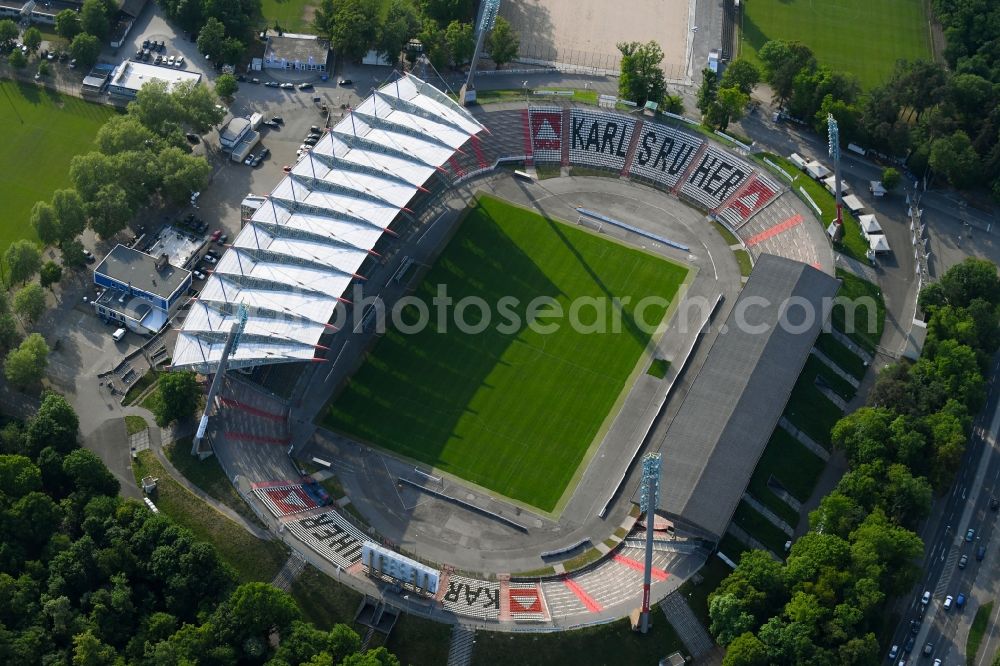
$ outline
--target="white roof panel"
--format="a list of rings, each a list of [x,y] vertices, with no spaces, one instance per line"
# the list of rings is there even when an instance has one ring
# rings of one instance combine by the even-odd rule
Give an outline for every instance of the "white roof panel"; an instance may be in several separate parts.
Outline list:
[[[205,282],[198,301],[192,305],[174,346],[173,365],[213,373],[218,366],[228,333],[242,319],[239,306],[245,306],[246,317],[239,344],[229,361],[233,367],[249,367],[271,363],[309,360],[342,299],[382,236],[415,194],[467,140],[485,128],[464,109],[435,88],[409,74],[375,92],[333,128],[278,183],[237,236]]]

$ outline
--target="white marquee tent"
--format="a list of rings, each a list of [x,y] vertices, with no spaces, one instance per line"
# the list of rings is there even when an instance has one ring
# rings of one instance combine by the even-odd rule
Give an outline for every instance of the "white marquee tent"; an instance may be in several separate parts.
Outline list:
[[[177,339],[172,356],[172,365],[208,373],[217,368],[231,325],[241,318],[241,303],[247,318],[239,346],[228,362],[235,368],[314,359],[315,347],[356,274],[386,230],[422,186],[469,139],[484,127],[446,95],[416,77],[407,75],[379,89],[340,121],[283,177],[223,255],[191,308]]]

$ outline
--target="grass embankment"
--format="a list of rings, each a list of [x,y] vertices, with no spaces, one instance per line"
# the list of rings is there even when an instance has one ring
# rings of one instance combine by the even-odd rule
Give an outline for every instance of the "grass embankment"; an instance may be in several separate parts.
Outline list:
[[[216,457],[211,456],[202,461],[191,455],[191,437],[186,437],[164,447],[164,454],[174,467],[193,484],[216,500],[232,509],[250,522],[260,525],[260,520],[239,494],[220,466]]]
[[[304,569],[291,585],[290,592],[298,604],[305,617],[319,628],[326,630],[337,624],[351,625],[360,604],[363,595],[344,585],[338,583],[309,564]]]
[[[965,654],[968,663],[976,663],[976,657],[994,607],[994,600],[982,605],[978,608],[969,630]]]
[[[775,431],[763,453],[748,486],[749,493],[793,527],[797,525],[799,513],[769,489],[768,481],[772,476],[790,495],[803,502],[808,499],[824,467],[824,462],[779,426]]]
[[[662,321],[667,309],[660,304],[645,309],[645,326],[636,321],[633,304],[652,294],[671,301],[689,272],[686,267],[487,196],[473,207],[415,294],[429,307],[442,284],[456,304],[468,298],[487,303],[487,315],[479,308],[452,311],[441,331],[435,317],[421,328],[415,305],[402,312],[409,334],[392,327],[381,339],[342,393],[333,400],[322,424],[427,464],[544,511],[553,510],[580,466],[612,408],[643,357],[652,334],[650,325]],[[581,298],[610,303],[607,313],[580,312],[576,326],[567,315]],[[540,297],[558,305],[564,315],[547,318],[528,306]],[[610,297],[631,298],[621,312],[619,330],[615,332]],[[606,332],[597,335],[587,327],[599,322]]]
[[[816,348],[846,372],[859,380],[863,379],[868,367],[863,360],[848,348],[839,342],[829,333],[821,333],[816,342]]]
[[[836,277],[843,282],[837,297],[847,299],[853,304],[850,310],[842,305],[835,306],[831,313],[831,322],[837,330],[847,335],[857,344],[873,355],[883,335],[886,312],[885,303],[878,286],[843,269],[837,268]]]
[[[734,522],[749,534],[765,545],[769,549],[779,556],[783,556],[785,552],[784,545],[791,538],[743,500],[741,501],[734,515]]]
[[[686,652],[676,633],[658,609],[651,614],[652,628],[646,636],[632,631],[627,618],[608,624],[576,630],[541,634],[480,631],[476,633],[476,643],[472,662],[474,666],[509,666],[514,663],[522,666],[562,664],[585,664],[592,666],[630,664],[656,664],[665,656],[677,651]]]
[[[219,553],[220,557],[235,570],[241,582],[259,581],[270,582],[287,559],[288,549],[279,541],[261,541],[239,525],[217,511],[174,480],[151,451],[142,451],[132,465],[137,484],[143,476],[151,475],[159,479],[155,493],[151,498],[159,510],[180,525],[191,530],[198,539],[211,543]]]
[[[126,427],[127,435],[132,435],[147,429],[148,425],[146,421],[143,417],[135,415],[128,415],[124,417]]]

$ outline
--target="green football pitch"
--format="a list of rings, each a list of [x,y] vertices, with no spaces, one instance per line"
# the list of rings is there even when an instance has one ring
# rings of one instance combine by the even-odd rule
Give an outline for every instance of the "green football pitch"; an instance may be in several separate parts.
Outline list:
[[[323,422],[325,426],[431,466],[519,502],[552,513],[561,507],[560,502],[628,383],[648,365],[650,342],[689,273],[688,268],[492,198],[480,197],[414,294],[427,305],[430,324],[418,332],[404,333],[391,326],[344,390],[332,400]],[[438,309],[431,301],[443,284],[456,305],[465,297],[481,297],[493,314],[483,332],[460,331],[455,324],[458,314],[448,313],[441,328]],[[596,302],[618,298],[622,304],[617,333],[609,305],[604,334],[571,327],[571,303]],[[538,297],[554,298],[567,316],[534,320],[535,326],[528,326],[529,303]],[[598,320],[596,306],[580,309],[576,321],[592,326]],[[469,307],[463,317],[466,323],[485,323],[481,309]],[[403,324],[418,322],[418,307],[411,304],[404,310]],[[643,311],[637,304],[647,295],[661,298]],[[540,331],[542,324],[558,324],[556,332]],[[516,314],[521,326],[510,325],[511,313]]]
[[[4,204],[5,220],[0,227],[0,254],[14,241],[23,238],[37,239],[28,222],[31,208],[37,200],[49,200],[55,190],[70,186],[69,165],[73,156],[93,149],[97,131],[114,111],[109,107],[94,104],[33,85],[0,80],[0,122],[6,134],[0,145],[0,199]]]
[[[866,90],[887,81],[898,59],[914,60],[931,58],[928,19],[923,0],[745,0],[740,55],[755,60],[757,52],[768,40],[777,39],[802,42],[812,49],[819,62],[836,70],[854,73]]]

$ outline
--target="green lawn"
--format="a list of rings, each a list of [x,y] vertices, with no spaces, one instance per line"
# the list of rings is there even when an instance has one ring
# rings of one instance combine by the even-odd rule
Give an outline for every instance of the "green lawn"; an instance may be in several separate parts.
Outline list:
[[[178,483],[166,471],[151,451],[141,451],[132,465],[137,483],[144,475],[151,475],[158,478],[157,490],[151,498],[158,508],[178,524],[192,531],[197,539],[213,544],[224,562],[232,566],[241,582],[261,581],[269,583],[288,558],[288,549],[279,541],[261,541],[234,522],[228,519]]]
[[[262,13],[268,27],[273,29],[277,22],[285,32],[314,34],[315,30],[311,27],[311,19],[315,6],[319,5],[318,0],[261,0]],[[307,19],[307,11],[310,18]]]
[[[124,417],[127,433],[129,435],[135,434],[147,429],[148,425],[146,421],[142,416],[132,415],[128,415]]]
[[[819,62],[836,70],[850,72],[858,76],[864,88],[868,89],[885,82],[898,59],[929,59],[931,55],[925,2],[920,0],[758,0],[752,0],[745,4],[739,55],[756,60],[757,51],[770,39],[797,40],[811,47]]]
[[[856,393],[856,388],[826,364],[815,356],[810,354],[803,369],[801,377],[814,382],[818,376],[826,383],[827,387],[843,399],[848,401],[853,398]]]
[[[321,629],[328,630],[335,624],[351,624],[362,598],[361,594],[348,587],[337,582],[311,565],[307,565],[291,585],[290,592],[307,619]]]
[[[846,372],[859,380],[863,378],[868,368],[864,361],[852,351],[836,340],[831,333],[821,333],[816,342],[816,348]]]
[[[660,379],[664,378],[671,364],[669,360],[657,358],[652,360],[645,374],[647,374]]]
[[[770,522],[760,513],[744,501],[741,501],[736,510],[733,519],[736,524],[779,556],[785,554],[784,545],[790,538],[787,534]]]
[[[642,635],[632,631],[627,618],[608,624],[576,630],[541,634],[537,633],[495,632],[478,631],[472,662],[473,666],[522,666],[562,664],[585,664],[589,666],[618,666],[624,664],[656,664],[662,658],[676,651],[686,652],[679,638],[662,613],[655,607],[651,614],[652,626],[648,634]]]
[[[968,663],[976,663],[976,657],[994,606],[994,602],[990,601],[978,608],[969,630],[965,654]]]
[[[794,388],[785,410],[784,414],[792,424],[809,436],[812,440],[830,450],[830,432],[837,421],[843,417],[843,413],[837,406],[818,390],[816,386],[800,377]]]
[[[733,253],[739,265],[742,277],[748,277],[752,271],[753,265],[751,258],[748,252],[744,250],[734,250]]]
[[[813,489],[824,466],[823,461],[781,428],[777,428],[762,455],[748,486],[749,493],[794,528],[798,522],[799,514],[787,503],[771,491],[767,482],[772,475],[790,494],[800,501],[807,500]]]
[[[164,454],[177,470],[193,484],[221,503],[232,509],[250,522],[262,526],[259,519],[239,494],[220,466],[215,455],[203,460],[191,455],[191,436],[164,447]]]
[[[877,286],[843,269],[838,268],[835,276],[843,282],[838,293],[838,298],[845,298],[855,305],[852,330],[847,330],[847,310],[842,306],[835,306],[831,313],[831,322],[836,329],[847,334],[857,344],[873,354],[884,332],[885,308],[884,300]],[[872,317],[871,303],[875,304],[874,322],[870,321]]]
[[[28,222],[30,210],[37,200],[49,200],[54,191],[69,186],[69,165],[73,156],[93,149],[96,132],[114,112],[110,107],[93,104],[31,84],[20,84],[7,80],[0,80],[0,123],[6,130],[4,141],[0,143],[0,186],[6,221],[0,228],[0,254],[10,243],[23,238],[38,239]]]
[[[548,511],[555,510],[617,400],[633,377],[647,368],[651,329],[665,318],[665,302],[674,300],[688,268],[486,196],[470,212],[415,294],[429,309],[429,324],[409,335],[392,328],[383,336],[363,366],[330,405],[322,424],[460,477],[515,500]],[[606,304],[607,316],[594,315],[594,308],[584,308],[575,320],[586,325],[605,320],[607,332],[576,331],[571,317],[548,318],[529,305],[538,297],[549,297],[568,315],[576,299]],[[445,310],[444,329],[439,329],[440,309],[431,303],[441,287],[455,303],[479,297],[493,318],[487,323],[477,306],[464,309],[464,320],[482,331],[458,330],[458,307]],[[411,304],[402,316],[407,327],[418,321],[417,307]],[[661,299],[640,311],[635,305],[651,294]],[[611,297],[623,299],[620,315]],[[527,325],[529,311],[535,312],[531,326]]]

